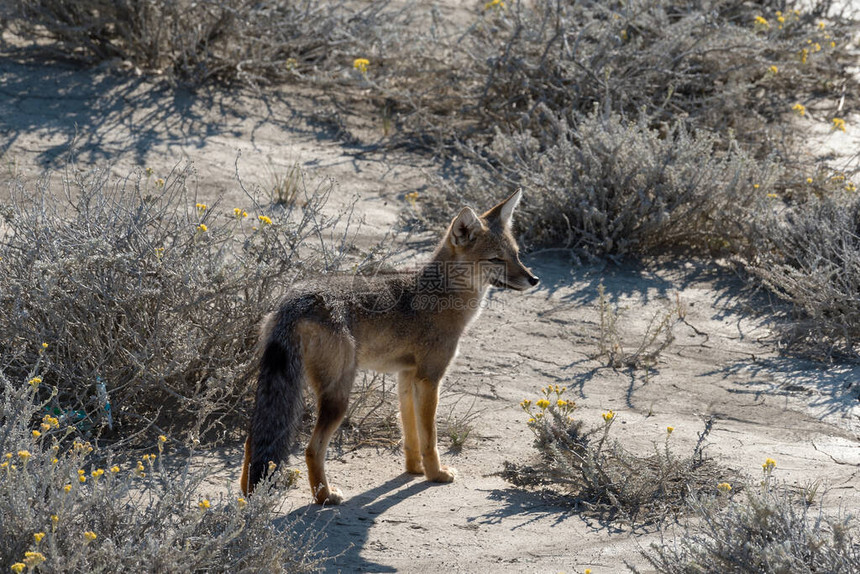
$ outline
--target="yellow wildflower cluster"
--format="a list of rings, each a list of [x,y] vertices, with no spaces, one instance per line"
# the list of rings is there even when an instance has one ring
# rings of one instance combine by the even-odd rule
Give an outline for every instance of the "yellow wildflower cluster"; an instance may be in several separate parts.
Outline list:
[[[268,225],[272,225],[272,220],[267,216],[263,215],[259,215],[258,218],[263,224]]]
[[[95,532],[91,531],[84,531],[84,536],[87,541],[87,542],[91,542],[95,540],[97,538],[97,534]]]
[[[845,122],[843,119],[839,118],[833,118],[832,121],[834,130],[841,130],[842,132],[846,132]]]
[[[163,188],[165,185],[165,180],[163,178],[159,178],[154,181],[156,188]]]
[[[244,210],[238,207],[233,209],[234,214],[237,219],[241,219],[246,218],[248,217],[248,213]]]
[[[534,412],[532,410],[532,401],[528,399],[521,401],[520,406],[530,417],[528,421],[530,425],[535,423],[544,417],[548,409],[556,412],[563,417],[566,416],[570,421],[572,414],[576,407],[576,402],[564,399],[562,396],[567,389],[557,385],[550,385],[541,389],[541,391],[544,397],[534,402],[534,406],[541,410]]]
[[[776,462],[775,460],[771,458],[767,458],[765,462],[762,465],[764,472],[768,473],[772,471],[776,466]]]
[[[614,411],[610,410],[610,411],[602,413],[602,417],[606,423],[610,422],[615,418],[616,414]]]
[[[505,4],[503,0],[491,0],[485,4],[484,7],[485,10],[493,9],[505,9]]]
[[[35,389],[39,386],[39,385],[43,380],[42,378],[37,376],[32,378],[28,381],[28,384]]]
[[[358,70],[362,74],[366,74],[370,63],[369,59],[363,58],[358,58],[354,60],[353,65],[354,69]]]
[[[727,494],[732,490],[732,486],[728,483],[726,482],[722,482],[717,485],[717,489],[723,494]]]
[[[197,226],[197,231],[201,233],[204,233],[208,231],[208,227],[204,224],[202,223]]]
[[[211,503],[208,499],[204,499],[197,504],[200,509],[205,511],[211,507]]]
[[[666,427],[667,435],[671,435],[674,430],[674,427],[670,426],[668,426]]]
[[[797,112],[800,116],[804,116],[806,112],[806,109],[804,105],[800,103],[796,103],[792,108],[793,111]]]
[[[759,15],[754,18],[754,29],[757,31],[766,31],[770,29],[770,24],[767,19]]]

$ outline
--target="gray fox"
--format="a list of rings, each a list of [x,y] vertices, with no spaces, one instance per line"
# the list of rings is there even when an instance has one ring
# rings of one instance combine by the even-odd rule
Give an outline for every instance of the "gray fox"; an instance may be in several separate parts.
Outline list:
[[[519,191],[480,216],[468,206],[463,208],[449,226],[429,261],[411,273],[388,273],[368,278],[343,278],[297,284],[263,323],[261,331],[261,355],[255,403],[245,447],[241,486],[246,495],[285,458],[294,439],[303,408],[302,391],[305,379],[317,397],[317,421],[305,453],[313,499],[318,503],[337,504],[344,500],[340,491],[329,484],[323,467],[328,443],[346,413],[350,391],[358,368],[397,374],[406,471],[436,482],[452,482],[456,470],[441,464],[437,448],[436,414],[440,382],[457,352],[460,337],[480,311],[488,286],[523,291],[540,282],[520,261],[510,221],[523,192]]]

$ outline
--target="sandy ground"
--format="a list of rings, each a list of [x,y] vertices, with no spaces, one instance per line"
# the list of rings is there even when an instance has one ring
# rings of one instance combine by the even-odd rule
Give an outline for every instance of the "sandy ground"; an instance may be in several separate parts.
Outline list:
[[[763,312],[768,302],[763,294],[749,293],[728,266],[689,260],[577,267],[562,253],[545,251],[524,258],[543,282],[527,293],[493,292],[486,310],[462,341],[460,355],[448,374],[440,417],[478,410],[472,435],[461,452],[443,452],[443,459],[460,471],[453,485],[434,485],[403,473],[402,454],[381,448],[330,452],[329,475],[348,498],[340,508],[310,506],[309,492],[304,488],[286,491],[290,527],[302,532],[324,531],[319,547],[334,558],[327,563],[329,571],[580,572],[587,567],[596,573],[624,571],[624,562],[645,566],[638,550],[659,539],[658,533],[593,520],[555,505],[538,494],[515,490],[497,476],[505,460],[525,462],[534,452],[519,401],[538,398],[539,388],[548,384],[566,385],[581,418],[596,423],[608,408],[618,412],[617,438],[632,450],[648,451],[653,441],[662,441],[667,424],[676,427],[671,442],[679,453],[693,445],[706,417],[717,418],[708,451],[727,468],[755,477],[766,456],[777,460],[776,478],[800,485],[820,479],[828,488],[824,505],[830,510],[860,507],[860,367],[811,363],[779,355],[772,337],[773,319]],[[296,89],[266,98],[204,90],[190,93],[104,70],[86,71],[1,58],[0,63],[0,147],[5,169],[29,178],[62,166],[73,142],[78,165],[111,164],[118,176],[148,166],[163,174],[183,160],[196,165],[200,197],[237,199],[236,164],[242,178],[265,185],[268,176],[297,162],[310,173],[337,179],[335,203],[343,206],[357,196],[356,214],[364,219],[367,240],[381,238],[409,206],[402,194],[416,190],[431,194],[426,175],[438,167],[429,158],[345,143],[322,121],[327,105]],[[621,312],[620,329],[626,346],[636,347],[655,314],[680,303],[687,312],[652,372],[611,369],[596,353],[599,333],[598,284]],[[228,448],[226,465],[206,486],[216,492],[236,491],[242,451]]]

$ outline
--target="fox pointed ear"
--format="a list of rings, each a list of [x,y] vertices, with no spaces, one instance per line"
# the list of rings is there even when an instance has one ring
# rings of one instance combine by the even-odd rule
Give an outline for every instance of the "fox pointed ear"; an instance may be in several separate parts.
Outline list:
[[[472,241],[475,237],[478,231],[482,229],[483,227],[477,214],[469,207],[464,207],[453,221],[451,225],[450,238],[453,245],[460,246]]]
[[[512,195],[502,202],[495,206],[483,216],[488,219],[492,219],[496,218],[506,227],[510,227],[513,214],[522,197],[522,188],[518,188]]]

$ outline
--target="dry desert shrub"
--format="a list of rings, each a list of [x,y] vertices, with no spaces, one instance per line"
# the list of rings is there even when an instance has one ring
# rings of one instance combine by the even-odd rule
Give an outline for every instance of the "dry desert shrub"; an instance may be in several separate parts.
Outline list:
[[[8,24],[20,37],[39,40],[42,50],[85,62],[122,61],[149,73],[162,74],[186,84],[197,85],[213,82],[259,85],[274,82],[295,81],[304,74],[313,75],[332,66],[343,69],[345,51],[350,55],[355,47],[374,45],[374,33],[404,15],[388,9],[388,2],[377,1],[359,4],[338,1],[329,3],[312,0],[290,2],[239,0],[216,1],[160,0],[87,0],[72,2],[61,0],[15,0],[7,9]]]
[[[794,348],[828,360],[836,358],[860,359],[860,199],[854,191],[831,190],[824,195],[790,207],[778,204],[757,214],[755,234],[757,249],[746,264],[756,278],[772,291],[792,304],[795,316],[786,323],[781,334],[785,342]],[[836,184],[843,186],[844,178]]]
[[[738,495],[731,495],[731,485],[724,484],[715,492],[689,500],[690,513],[681,534],[654,544],[642,554],[657,572],[668,574],[729,573],[798,574],[860,572],[860,532],[856,515],[845,511],[834,517],[825,513],[820,502],[814,503],[817,487],[792,489],[772,478],[776,462],[769,458],[763,465],[765,475],[759,484],[750,486]]]
[[[529,417],[527,424],[535,436],[534,445],[538,455],[537,461],[527,464],[506,462],[502,476],[516,486],[528,488],[540,487],[552,492],[568,495],[571,504],[603,517],[638,524],[654,523],[683,512],[688,498],[714,489],[716,484],[726,478],[727,472],[703,455],[713,421],[707,421],[691,454],[679,456],[671,448],[672,427],[667,427],[661,446],[654,443],[654,453],[646,456],[634,454],[609,436],[618,415],[611,410],[602,414],[603,423],[587,430],[583,421],[575,417],[576,404],[564,397],[565,387],[550,386],[542,390],[542,398],[535,401],[525,399],[520,405]]]
[[[106,451],[85,442],[64,440],[76,432],[73,421],[61,420],[44,412],[50,403],[41,396],[45,383],[8,376],[0,369],[0,516],[0,561],[6,571],[59,573],[64,572],[309,572],[321,569],[322,557],[314,548],[316,540],[300,539],[290,532],[290,525],[274,521],[283,511],[283,497],[276,489],[260,488],[248,500],[229,493],[208,499],[201,486],[211,471],[205,467],[192,469],[190,456],[186,462],[167,452],[166,437],[159,437],[145,455]],[[172,458],[179,467],[171,470],[164,458]]]
[[[115,431],[115,437],[132,438],[133,432],[154,424],[162,433],[180,429],[200,438],[239,425],[220,425],[222,417],[241,415],[254,379],[257,324],[295,279],[338,269],[350,248],[348,224],[335,233],[340,217],[324,215],[321,209],[334,184],[329,180],[302,180],[302,204],[274,205],[258,202],[250,191],[244,206],[205,205],[195,200],[192,169],[186,166],[158,179],[147,170],[115,181],[106,170],[83,171],[71,168],[63,176],[63,192],[52,193],[46,180],[33,185],[12,181],[10,202],[4,206],[0,254],[0,364],[12,378],[39,376],[44,382],[36,392],[57,416],[70,417],[83,435]]]

